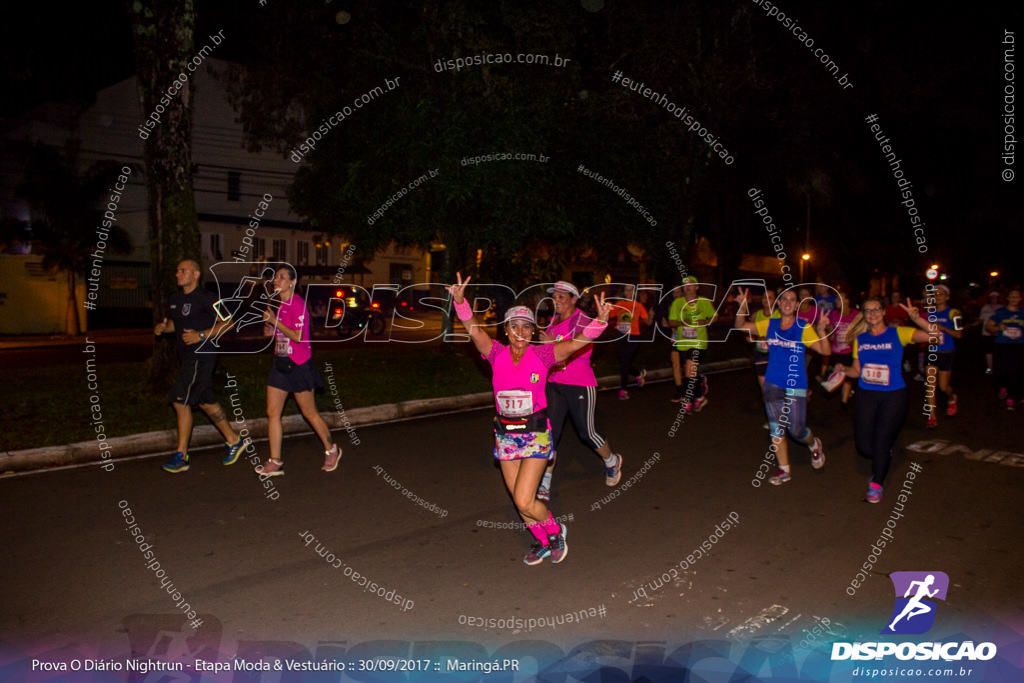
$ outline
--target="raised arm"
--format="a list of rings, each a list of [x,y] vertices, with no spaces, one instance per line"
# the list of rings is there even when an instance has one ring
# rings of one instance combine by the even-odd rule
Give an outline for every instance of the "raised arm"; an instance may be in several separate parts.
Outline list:
[[[823,315],[819,315],[815,330],[819,340],[810,345],[812,350],[824,356],[831,355],[831,350],[829,323],[827,316]]]
[[[900,303],[899,306],[907,312],[910,320],[921,329],[914,330],[912,341],[916,343],[925,343],[929,342],[932,336],[932,331],[928,322],[924,318],[920,316],[918,308],[906,305]]]
[[[604,292],[597,299],[598,318],[592,322],[583,330],[573,338],[556,343],[552,349],[556,360],[561,361],[565,360],[580,349],[591,343],[602,334],[607,325],[608,320],[614,306],[611,302],[606,302]]]
[[[748,300],[749,289],[739,288],[739,293],[736,300],[738,305],[735,321],[733,325],[733,329],[738,329],[747,331],[755,337],[759,336],[757,330],[756,323],[747,320]]]
[[[465,289],[471,280],[470,276],[463,282],[460,275],[457,271],[457,284],[447,287],[452,296],[456,313],[470,337],[479,353],[485,356],[489,354],[493,344],[493,340],[479,325],[470,305],[465,299]]]

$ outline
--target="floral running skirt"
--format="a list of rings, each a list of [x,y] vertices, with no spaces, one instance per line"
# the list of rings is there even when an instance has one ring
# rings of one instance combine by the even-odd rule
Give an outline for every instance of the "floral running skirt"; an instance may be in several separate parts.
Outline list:
[[[495,434],[495,444],[494,457],[499,460],[513,460],[539,458],[549,459],[552,451],[550,430],[541,432],[528,432],[513,434]]]

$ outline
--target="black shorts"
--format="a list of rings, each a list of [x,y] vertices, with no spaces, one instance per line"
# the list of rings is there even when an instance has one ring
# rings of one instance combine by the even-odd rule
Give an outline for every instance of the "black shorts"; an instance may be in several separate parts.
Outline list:
[[[298,393],[315,390],[323,387],[323,381],[312,359],[305,363],[295,366],[291,372],[285,373],[278,370],[275,364],[272,364],[267,385],[290,393]]]
[[[933,352],[925,351],[926,365],[931,366],[936,366],[939,371],[947,372],[953,369],[955,354],[955,350],[949,351]]]
[[[209,354],[191,354],[181,360],[181,366],[175,383],[168,394],[169,402],[192,406],[200,404],[212,404],[216,402],[213,390],[213,374],[216,363],[216,356]]]
[[[841,364],[845,367],[850,367],[853,363],[852,351],[848,353],[833,353],[831,356],[831,361],[833,365],[837,364]]]

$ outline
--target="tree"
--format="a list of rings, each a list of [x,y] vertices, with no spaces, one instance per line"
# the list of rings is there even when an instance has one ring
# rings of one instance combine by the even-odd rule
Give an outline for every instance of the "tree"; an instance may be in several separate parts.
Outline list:
[[[194,55],[195,12],[192,0],[127,0],[127,7],[131,16],[141,115],[147,119],[155,112],[160,120],[147,129],[148,135],[144,142],[143,161],[147,186],[147,207],[150,232],[151,266],[154,277],[153,296],[154,323],[163,318],[174,289],[172,276],[178,262],[186,258],[199,259],[200,241],[194,193],[191,145],[194,82],[188,78],[187,64]],[[148,384],[153,390],[166,383],[174,370],[173,342],[156,340]]]
[[[33,214],[29,227],[30,240],[42,255],[42,266],[51,272],[65,273],[67,284],[67,298],[65,322],[65,334],[78,335],[82,330],[77,305],[76,276],[86,276],[91,269],[98,240],[104,241],[104,252],[129,253],[132,247],[127,232],[115,224],[103,228],[103,211],[95,206],[110,195],[110,189],[119,174],[120,165],[113,161],[100,161],[81,171],[79,164],[79,141],[71,138],[62,151],[43,144],[29,145],[23,153],[24,176],[15,193],[27,202]]]

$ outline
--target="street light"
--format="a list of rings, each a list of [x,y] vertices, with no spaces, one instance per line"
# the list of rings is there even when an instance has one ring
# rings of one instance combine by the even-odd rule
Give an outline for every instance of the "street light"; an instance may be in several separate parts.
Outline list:
[[[802,284],[804,281],[804,266],[805,262],[809,261],[811,257],[810,253],[804,252],[801,257],[800,268],[800,280]]]

